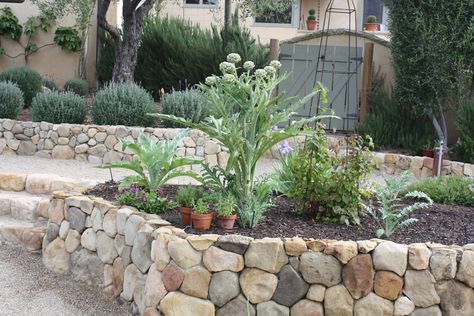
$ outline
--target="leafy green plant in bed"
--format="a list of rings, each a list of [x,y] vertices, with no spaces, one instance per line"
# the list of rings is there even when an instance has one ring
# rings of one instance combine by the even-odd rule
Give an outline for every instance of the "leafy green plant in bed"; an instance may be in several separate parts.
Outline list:
[[[150,191],[138,186],[135,182],[129,187],[124,189],[120,189],[120,193],[117,197],[117,202],[123,205],[131,206],[148,213],[161,213],[167,210],[175,208],[176,206],[174,202],[162,196],[160,188],[156,191]]]
[[[128,169],[133,171],[138,175],[128,176],[123,179],[120,184],[120,188],[128,188],[134,183],[151,193],[155,192],[168,181],[174,178],[184,176],[191,177],[201,182],[201,178],[193,171],[184,170],[183,167],[195,164],[200,164],[200,160],[184,157],[180,157],[176,156],[176,150],[179,143],[187,136],[187,131],[183,130],[173,140],[163,140],[156,143],[149,137],[144,134],[140,134],[136,143],[124,140],[122,140],[122,150],[130,150],[134,155],[133,160],[114,161],[100,165],[99,168],[117,168]]]
[[[181,91],[174,91],[164,94],[161,99],[161,104],[164,114],[173,115],[187,119],[193,122],[200,122],[205,117],[207,117],[207,99],[203,96],[202,92],[196,89],[188,89]],[[177,124],[166,120],[164,123],[166,127],[182,127]]]
[[[1,73],[0,74],[0,81],[10,81],[16,83],[23,93],[25,103],[25,107],[29,107],[33,99],[36,95],[42,91],[42,79],[40,74],[31,68],[26,66],[16,67],[8,69]]]
[[[188,208],[192,208],[195,202],[200,199],[206,196],[207,194],[202,187],[198,186],[185,186],[187,187],[182,187],[177,190],[175,198],[176,204],[177,202],[179,206]]]
[[[425,192],[435,203],[454,205],[474,206],[474,179],[460,176],[444,176],[442,177],[430,178],[419,181],[410,185],[407,190],[410,191],[420,191]]]
[[[274,61],[262,69],[254,70],[255,64],[251,61],[243,62],[241,74],[237,71],[242,58],[238,54],[232,53],[227,56],[227,61],[220,63],[221,76],[211,76],[206,79],[206,83],[199,86],[209,101],[208,108],[210,115],[201,122],[195,122],[171,115],[155,114],[154,116],[200,130],[219,142],[229,150],[229,158],[226,168],[208,166],[204,168],[206,183],[220,191],[230,191],[236,199],[240,225],[244,227],[254,227],[263,216],[269,204],[269,191],[268,186],[260,182],[255,175],[257,161],[269,150],[275,145],[293,136],[313,134],[311,131],[302,131],[302,127],[328,116],[316,116],[299,120],[288,126],[274,132],[273,126],[291,121],[291,117],[296,114],[296,110],[300,108],[313,97],[322,97],[324,102],[325,96],[324,90],[319,85],[307,96],[301,100],[285,99],[283,93],[274,96],[275,89],[287,76],[281,76],[276,73],[281,66],[280,62]],[[291,104],[283,110],[282,104]]]
[[[326,222],[349,223],[359,223],[359,217],[362,207],[362,198],[368,195],[364,183],[369,178],[373,158],[370,151],[373,146],[370,137],[362,137],[354,135],[348,139],[349,150],[344,154],[337,154],[340,148],[329,150],[327,142],[327,138],[323,129],[317,127],[315,136],[307,138],[305,142],[290,152],[282,150],[281,164],[275,170],[276,190],[295,201],[296,210],[300,213],[304,213]]]
[[[417,218],[411,218],[410,214],[417,210],[429,207],[433,202],[426,193],[419,191],[409,191],[404,193],[407,189],[408,184],[411,178],[411,174],[408,170],[397,177],[385,178],[385,185],[380,187],[376,190],[376,195],[377,205],[373,206],[366,206],[366,210],[374,219],[379,224],[375,235],[379,238],[384,236],[389,237],[397,230],[408,226],[416,222]],[[423,201],[410,204],[402,203],[405,201],[414,199]]]

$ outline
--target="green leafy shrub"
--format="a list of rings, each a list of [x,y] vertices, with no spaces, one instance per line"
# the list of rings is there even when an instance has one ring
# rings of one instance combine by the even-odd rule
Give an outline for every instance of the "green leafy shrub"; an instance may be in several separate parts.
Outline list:
[[[175,208],[175,203],[169,200],[165,197],[162,197],[159,190],[155,192],[150,192],[144,188],[140,187],[134,183],[130,187],[120,190],[120,194],[118,195],[116,200],[120,204],[134,207],[144,212],[157,214],[162,213],[167,210]]]
[[[172,115],[179,117],[182,117],[196,123],[199,122],[207,116],[207,108],[206,110],[207,99],[203,95],[201,91],[194,89],[188,89],[181,91],[175,91],[163,95],[161,99],[162,113]],[[179,125],[165,120],[165,127],[180,127]]]
[[[82,47],[82,40],[80,36],[78,31],[72,27],[58,27],[55,32],[54,41],[55,43],[64,49],[75,52],[79,52]]]
[[[0,118],[4,118],[15,119],[23,107],[24,105],[23,93],[22,92],[15,83],[9,82],[0,82]]]
[[[47,88],[51,90],[51,91],[55,91],[59,89],[58,88],[55,82],[52,78],[47,77],[43,76],[45,77],[42,77],[42,85]]]
[[[474,101],[467,100],[463,100],[459,109],[457,120],[457,129],[459,133],[463,154],[463,160],[467,162],[474,163]]]
[[[224,47],[221,32],[216,28],[204,29],[180,18],[172,17],[153,17],[147,21],[142,38],[138,56],[137,68],[135,74],[136,81],[140,83],[157,98],[161,87],[169,91],[173,87],[178,90],[200,83],[208,76],[219,72],[219,62],[225,59],[228,53],[235,52],[240,54],[244,60],[253,60],[258,67],[263,67],[268,61],[268,49],[256,41],[251,35],[248,29],[239,26],[238,19],[234,19],[229,34],[229,43]]]
[[[159,114],[152,115],[164,119],[203,131],[229,149],[229,158],[226,168],[204,166],[206,184],[217,191],[226,191],[232,194],[236,200],[239,222],[242,227],[253,227],[258,224],[269,205],[270,187],[255,176],[255,170],[257,162],[263,155],[275,145],[284,140],[302,134],[301,128],[322,118],[318,116],[299,120],[292,124],[275,132],[272,127],[290,120],[298,108],[302,107],[307,100],[321,93],[324,102],[325,98],[324,88],[317,87],[307,96],[298,102],[292,101],[292,105],[285,109],[281,109],[281,105],[289,102],[281,92],[277,97],[273,97],[273,90],[287,77],[278,75],[277,72],[281,65],[279,61],[272,61],[269,66],[254,71],[255,64],[249,60],[242,64],[243,71],[240,75],[237,68],[241,61],[241,56],[235,53],[227,55],[227,61],[220,64],[221,76],[209,76],[200,87],[208,99],[209,117],[200,122],[195,122],[171,115]]]
[[[33,100],[32,105],[32,120],[38,122],[45,121],[57,124],[62,123],[71,123],[82,124],[85,117],[85,102],[83,98],[72,92],[64,92],[55,91],[51,92],[39,93]]]
[[[136,144],[125,140],[121,141],[123,150],[129,149],[134,155],[134,160],[130,161],[114,161],[100,165],[99,168],[119,168],[133,170],[137,175],[125,177],[120,183],[120,187],[125,188],[129,187],[133,184],[135,184],[151,193],[155,192],[168,181],[176,177],[183,176],[188,176],[200,180],[195,172],[183,170],[182,167],[194,164],[200,164],[200,160],[193,159],[186,157],[176,157],[176,150],[178,145],[188,133],[184,130],[174,138],[168,141],[164,140],[154,143],[149,137],[144,134],[140,134]]]
[[[97,64],[96,69],[97,80],[102,84],[104,84],[111,81],[114,66],[115,56],[115,51],[113,39],[111,38],[110,34],[101,29],[98,30],[99,42],[100,58]]]
[[[426,193],[434,202],[442,204],[457,205],[474,206],[474,193],[471,188],[474,186],[474,179],[460,176],[442,176],[444,177],[429,178],[412,184],[408,187],[407,191],[421,191]]]
[[[88,94],[88,85],[86,81],[81,79],[70,79],[72,80],[67,80],[64,85],[64,90],[67,91],[71,91],[79,95],[80,96],[84,96]]]
[[[276,169],[277,189],[284,195],[294,200],[296,205],[296,210],[301,213],[305,213],[323,221],[349,224],[349,222],[359,223],[359,216],[362,205],[362,200],[366,193],[363,183],[369,177],[373,159],[370,153],[372,142],[369,136],[365,138],[355,135],[347,139],[350,149],[346,155],[337,155],[338,149],[333,151],[328,149],[327,138],[323,130],[318,128],[313,136],[307,138],[306,142],[291,152],[285,151],[286,146],[279,146],[283,154],[280,167]]]
[[[367,23],[376,23],[377,21],[377,17],[374,15],[370,15],[368,16],[367,17]]]
[[[156,111],[154,105],[151,95],[145,90],[139,86],[133,83],[121,83],[117,84],[111,83],[106,86],[96,94],[92,102],[92,115],[94,123],[101,125],[117,125],[140,126],[154,126],[154,120],[145,114],[152,113]]]
[[[11,68],[1,73],[0,74],[0,81],[11,81],[17,84],[23,93],[26,107],[30,106],[33,99],[36,95],[42,91],[42,79],[40,74],[29,67],[25,66],[23,67],[17,67]]]
[[[385,185],[376,190],[376,198],[379,205],[374,208],[370,206],[366,206],[367,212],[372,216],[379,226],[375,234],[379,239],[383,236],[390,237],[397,229],[409,226],[417,221],[417,219],[408,217],[414,211],[429,207],[433,202],[428,195],[420,191],[412,191],[408,189],[408,192],[402,193],[407,187],[412,174],[408,171],[397,177],[389,178],[385,178]],[[424,200],[426,202],[416,202],[407,206],[403,206],[401,202],[408,199]]]
[[[196,201],[202,198],[207,194],[202,188],[203,187],[193,186],[187,186],[185,187],[179,188],[176,194],[175,199],[179,206],[183,207],[192,208]]]
[[[430,124],[427,120],[405,110],[395,101],[383,87],[383,82],[378,81],[369,95],[369,110],[366,118],[366,122],[358,124],[357,132],[362,135],[370,135],[374,141],[375,149],[403,149],[408,151],[412,154],[417,154],[422,147],[432,138],[432,129]]]

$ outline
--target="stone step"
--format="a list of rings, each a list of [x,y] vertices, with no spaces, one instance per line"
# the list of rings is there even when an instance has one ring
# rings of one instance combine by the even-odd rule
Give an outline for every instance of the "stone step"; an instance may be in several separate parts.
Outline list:
[[[35,221],[18,219],[7,215],[0,216],[0,242],[7,242],[23,246],[30,251],[37,251],[41,250],[43,238],[47,229],[47,221],[43,219],[37,220]]]
[[[49,204],[50,197],[40,196],[34,196],[25,192],[14,192],[0,191],[0,216],[8,215],[16,219],[33,221],[39,217],[47,217],[47,213]]]

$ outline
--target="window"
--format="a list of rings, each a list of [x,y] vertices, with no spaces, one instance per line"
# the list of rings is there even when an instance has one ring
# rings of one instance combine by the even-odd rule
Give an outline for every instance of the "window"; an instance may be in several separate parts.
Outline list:
[[[218,1],[219,0],[185,0],[185,4],[187,5],[198,6],[213,6],[217,5]]]
[[[286,10],[280,11],[275,10],[271,8],[267,8],[262,11],[261,13],[256,16],[255,17],[255,22],[258,23],[284,24],[292,25],[293,23],[293,6],[290,4],[288,8]]]

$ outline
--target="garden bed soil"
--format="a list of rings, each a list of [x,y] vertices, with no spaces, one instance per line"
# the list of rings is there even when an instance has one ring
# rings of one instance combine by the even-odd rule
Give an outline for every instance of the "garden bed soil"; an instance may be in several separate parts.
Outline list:
[[[222,235],[231,234],[239,234],[255,238],[274,237],[284,238],[298,236],[306,238],[343,240],[363,240],[375,238],[376,223],[369,215],[362,217],[360,225],[345,225],[326,223],[295,213],[292,201],[284,197],[275,197],[274,202],[275,206],[269,209],[264,220],[254,229],[243,229],[236,226],[233,230],[226,230],[218,229],[214,222],[211,229],[204,232],[196,231],[182,225],[180,212],[176,210],[171,210],[159,215],[176,227],[183,228],[189,233],[196,234],[206,234],[213,233]],[[456,244],[461,245],[474,242],[474,207],[468,207],[437,204],[433,204],[431,207],[414,212],[412,217],[419,219],[415,224],[397,231],[388,239],[398,243],[434,242],[447,245]],[[117,183],[110,183],[100,184],[86,193],[114,201],[118,193]],[[179,186],[168,185],[163,188],[164,194],[169,198],[173,199]]]

